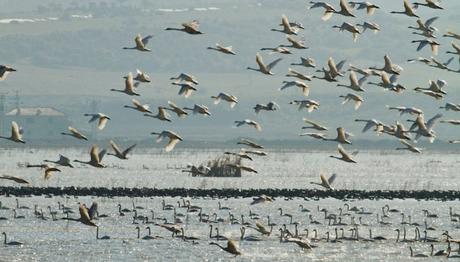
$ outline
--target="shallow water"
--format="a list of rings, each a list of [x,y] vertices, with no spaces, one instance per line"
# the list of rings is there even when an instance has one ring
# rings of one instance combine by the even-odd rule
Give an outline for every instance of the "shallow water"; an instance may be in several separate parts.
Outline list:
[[[57,160],[59,152],[73,159],[87,160],[89,156],[85,149],[70,148],[63,150],[53,149],[5,150],[0,153],[0,158],[7,160],[0,168],[0,173],[20,176],[29,180],[33,186],[112,186],[169,188],[174,187],[201,188],[313,188],[310,182],[319,180],[319,173],[338,173],[334,186],[339,189],[459,189],[455,176],[459,163],[455,154],[426,153],[408,158],[403,154],[376,151],[360,152],[356,157],[359,165],[343,163],[327,157],[335,152],[269,151],[268,157],[254,157],[255,161],[246,163],[258,170],[259,174],[243,173],[243,178],[200,178],[188,176],[179,169],[188,163],[199,164],[222,154],[226,150],[195,150],[179,149],[168,155],[156,149],[138,149],[127,162],[108,156],[103,161],[110,168],[100,169],[78,165],[74,169],[62,167],[62,172],[55,174],[45,183],[41,169],[18,167],[18,163],[38,164],[44,159]],[[24,215],[26,219],[14,219],[11,210],[0,210],[0,216],[9,220],[0,220],[0,231],[8,232],[8,239],[23,242],[22,247],[0,246],[0,261],[69,260],[86,261],[89,255],[99,261],[117,260],[122,261],[152,260],[157,261],[227,261],[233,256],[209,244],[209,223],[200,222],[196,213],[189,213],[182,224],[187,234],[200,237],[197,245],[174,238],[164,229],[151,224],[153,235],[159,235],[162,239],[148,240],[138,239],[131,212],[119,217],[117,203],[132,209],[132,203],[145,208],[138,213],[150,217],[153,209],[156,217],[164,217],[169,222],[173,221],[173,211],[162,210],[161,198],[126,198],[58,197],[48,198],[37,196],[18,199],[21,205],[29,206],[30,210],[18,209],[18,215]],[[382,242],[346,241],[342,243],[312,242],[316,247],[313,251],[301,250],[295,243],[280,243],[278,230],[284,223],[292,233],[294,229],[287,216],[280,216],[278,208],[282,207],[285,213],[293,214],[293,221],[299,223],[299,233],[304,235],[308,227],[310,239],[314,228],[318,230],[320,238],[325,238],[327,230],[331,232],[331,239],[335,237],[334,228],[344,228],[346,236],[350,236],[352,225],[328,226],[323,214],[317,208],[327,208],[329,212],[339,214],[339,208],[345,209],[343,201],[335,199],[307,200],[296,198],[289,200],[279,198],[269,204],[250,206],[251,199],[236,198],[219,201],[230,208],[235,218],[240,219],[242,215],[254,225],[256,220],[249,217],[249,211],[259,214],[261,223],[267,225],[267,215],[278,225],[274,227],[272,235],[260,242],[240,241],[239,246],[244,255],[231,260],[240,261],[298,261],[313,260],[344,261],[407,261],[410,255],[408,246],[412,245],[417,253],[429,254],[430,248],[429,243],[422,242],[408,243],[396,243],[396,228],[407,227],[407,239],[414,239],[415,226],[401,225],[401,214],[392,212],[384,221],[393,223],[386,226],[377,223],[376,213],[382,214],[381,207],[387,204],[402,211],[414,221],[421,224],[420,229],[423,239],[424,221],[438,229],[427,234],[431,237],[441,238],[441,234],[447,229],[454,238],[460,238],[456,223],[450,221],[449,207],[460,210],[457,202],[402,200],[363,200],[347,202],[352,206],[362,207],[373,214],[367,215],[350,212],[350,216],[342,216],[342,221],[350,225],[352,215],[357,224],[360,216],[364,225],[359,225],[359,236],[368,238],[368,228],[372,228],[374,236],[381,235],[389,239]],[[79,223],[60,219],[65,216],[59,209],[56,222],[50,218],[48,206],[56,212],[58,201],[73,209],[78,217],[78,202],[84,202],[89,206],[93,200],[99,202],[99,213],[110,215],[95,221],[100,225],[101,235],[110,235],[112,240],[95,240],[95,228]],[[218,210],[217,199],[191,199],[192,204],[201,206],[206,214],[215,214],[227,221],[213,224],[219,227],[221,233],[239,241],[240,225],[229,224],[229,211]],[[0,196],[3,205],[12,208],[16,205],[14,197]],[[299,211],[300,204],[309,209],[314,219],[323,225],[312,225],[307,213]],[[47,220],[35,217],[33,211],[34,204],[44,211]],[[423,208],[439,215],[436,219],[424,217]],[[176,205],[180,198],[164,198],[166,203]],[[145,225],[138,221],[141,231],[141,237],[146,234]],[[446,243],[436,243],[436,249],[446,249]],[[261,235],[254,230],[248,229],[246,235]],[[187,214],[186,209],[177,207],[177,212]],[[13,185],[7,181],[1,181],[2,185]],[[226,241],[218,241],[224,246]]]
[[[179,169],[190,163],[197,165],[222,155],[225,150],[192,150],[179,148],[168,154],[158,149],[136,149],[129,160],[120,160],[111,156],[105,156],[103,163],[110,168],[99,169],[75,163],[78,168],[62,168],[62,173],[57,173],[48,181],[43,181],[43,172],[36,168],[17,168],[18,163],[40,164],[43,159],[58,160],[58,154],[62,154],[72,159],[89,160],[87,149],[79,148],[68,149],[34,149],[19,151],[15,149],[0,152],[0,158],[5,160],[0,167],[0,173],[20,176],[30,181],[35,186],[56,186],[145,187],[167,188],[174,187],[197,188],[311,188],[310,181],[319,181],[319,173],[337,173],[338,176],[334,184],[337,189],[341,189],[422,190],[455,190],[459,188],[459,181],[455,179],[460,163],[457,154],[428,152],[415,156],[404,153],[384,151],[362,151],[355,157],[358,164],[350,164],[330,158],[329,155],[337,155],[336,151],[307,152],[303,151],[268,151],[268,157],[255,157],[253,162],[245,160],[244,163],[256,169],[258,174],[244,172],[242,178],[203,178],[191,177]]]
[[[155,217],[163,217],[173,222],[173,210],[162,210],[161,205],[162,198],[101,198],[29,197],[19,199],[19,206],[30,206],[30,210],[18,209],[18,215],[24,215],[26,219],[13,219],[11,210],[0,210],[0,217],[8,217],[7,221],[0,221],[0,231],[8,232],[8,239],[23,242],[24,246],[18,247],[0,245],[0,261],[63,260],[87,260],[89,255],[99,261],[115,260],[122,261],[154,260],[159,261],[227,261],[233,256],[210,245],[209,232],[209,223],[219,228],[222,235],[238,240],[240,236],[240,225],[228,223],[229,211],[218,209],[217,200],[209,199],[191,199],[192,205],[201,206],[206,214],[216,213],[218,218],[224,218],[226,222],[214,223],[200,222],[196,213],[187,213],[186,209],[177,207],[177,212],[186,215],[182,224],[187,236],[192,235],[200,238],[196,245],[171,236],[171,232],[149,223],[153,235],[163,237],[155,240],[146,240],[138,239],[131,213],[119,217],[117,204],[121,203],[123,207],[132,208],[132,202],[145,209],[138,209],[138,214],[151,217],[151,210],[155,210]],[[372,242],[342,240],[342,243],[329,243],[324,240],[311,243],[318,246],[311,251],[301,250],[295,243],[280,243],[278,229],[285,223],[290,231],[294,233],[294,227],[286,216],[280,216],[279,208],[293,216],[293,221],[299,223],[299,234],[305,234],[304,229],[309,228],[309,238],[313,237],[312,229],[318,229],[318,238],[325,238],[327,230],[331,232],[331,239],[335,238],[334,228],[343,229],[349,238],[352,225],[328,226],[323,214],[317,211],[318,206],[338,215],[340,207],[346,210],[343,201],[334,199],[311,201],[296,198],[291,200],[277,199],[273,203],[250,206],[251,199],[234,199],[220,200],[223,205],[231,208],[230,212],[237,218],[244,214],[245,220],[255,224],[255,219],[249,218],[249,209],[260,216],[259,222],[267,225],[267,215],[271,216],[271,222],[278,224],[274,229],[272,235],[259,242],[239,241],[239,247],[244,254],[235,261],[303,261],[307,260],[350,261],[408,261],[410,253],[408,248],[409,244],[419,253],[429,254],[431,244],[424,242],[406,243],[396,242],[396,228],[407,228],[407,239],[413,239],[415,226],[401,225],[401,215],[393,213],[383,220],[393,224],[384,226],[377,223],[376,213],[382,214],[380,208],[387,204],[392,208],[400,209],[415,222],[422,224],[426,220],[429,226],[437,227],[435,231],[429,231],[428,236],[440,238],[445,229],[455,238],[460,237],[457,224],[450,221],[448,207],[452,206],[456,210],[460,210],[460,206],[455,202],[418,201],[412,200],[371,201],[367,200],[348,202],[350,206],[358,206],[374,214],[362,215],[349,211],[350,215],[342,215],[342,222],[350,224],[352,215],[357,222],[360,216],[364,225],[359,226],[360,237],[369,238],[368,229],[372,228],[373,236],[381,235],[389,240]],[[57,200],[78,212],[78,202],[90,203],[96,200],[99,204],[99,213],[110,217],[95,220],[100,227],[100,236],[109,235],[111,240],[96,240],[94,227],[86,226],[78,222],[62,220],[53,221],[46,206],[50,205],[53,211],[58,211],[57,218],[66,216],[58,209]],[[308,218],[309,213],[300,211],[299,204],[311,210],[314,219],[324,224],[313,226]],[[17,205],[14,197],[0,197],[3,205],[12,208]],[[44,211],[47,221],[33,215],[33,205],[38,205],[38,209]],[[422,209],[438,214],[439,218],[425,218]],[[178,198],[164,198],[167,204],[177,205]],[[139,221],[142,237],[147,234],[146,225]],[[435,250],[447,248],[445,243],[435,243]],[[249,229],[245,235],[261,235],[254,230]],[[218,241],[221,245],[226,245],[226,241]],[[423,240],[423,224],[420,228]],[[154,220],[160,224],[164,221]]]

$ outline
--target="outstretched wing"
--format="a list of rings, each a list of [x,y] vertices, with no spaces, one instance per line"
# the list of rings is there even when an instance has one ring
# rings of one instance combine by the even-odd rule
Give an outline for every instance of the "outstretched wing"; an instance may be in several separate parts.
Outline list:
[[[120,149],[116,144],[114,141],[110,140],[110,144],[113,149],[117,155],[121,155],[122,154]]]
[[[169,142],[168,143],[165,148],[165,151],[168,152],[172,151],[176,145],[180,140],[176,138],[170,138]]]
[[[30,184],[27,180],[17,177],[5,175],[1,176],[0,175],[0,179],[10,180],[16,182],[16,183],[25,184]]]
[[[95,223],[91,221],[88,211],[88,209],[82,204],[80,204],[79,209],[80,217],[80,221],[84,224],[92,226],[96,226],[96,224]]]
[[[122,154],[126,156],[127,154],[133,150],[136,145],[137,144],[133,144],[133,145],[129,147],[122,152]]]
[[[98,146],[94,145],[93,145],[90,151],[90,155],[91,161],[96,163],[100,163],[100,160],[98,152]]]
[[[436,115],[427,121],[426,127],[430,130],[431,129],[432,129],[437,120],[443,116],[442,114],[438,114]]]
[[[328,183],[331,184],[333,183],[337,176],[338,175],[334,173],[334,174],[331,175],[328,180]]]
[[[277,66],[275,65],[283,59],[281,58],[279,58],[273,61],[267,65],[268,70],[270,70],[275,66]]]
[[[141,40],[144,45],[144,46],[148,44],[149,40],[153,37],[153,35],[149,35],[143,38],[141,39],[143,40]]]

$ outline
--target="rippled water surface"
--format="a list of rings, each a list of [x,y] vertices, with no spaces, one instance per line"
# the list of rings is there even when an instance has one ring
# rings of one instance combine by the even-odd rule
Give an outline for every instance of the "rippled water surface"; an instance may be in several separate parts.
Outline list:
[[[52,149],[48,150],[38,149],[19,151],[15,149],[0,152],[0,158],[5,159],[0,167],[0,173],[21,176],[31,181],[34,186],[65,186],[138,187],[143,186],[160,188],[179,187],[202,188],[305,188],[310,187],[310,182],[318,180],[320,172],[327,174],[337,173],[336,188],[357,189],[424,189],[433,190],[437,189],[452,190],[458,189],[457,171],[460,166],[460,160],[456,153],[444,153],[426,152],[416,156],[404,153],[381,151],[362,151],[355,157],[359,164],[351,164],[332,159],[328,155],[337,155],[336,151],[307,152],[303,151],[268,151],[268,157],[254,157],[254,161],[244,162],[257,170],[259,174],[249,173],[244,173],[242,178],[198,178],[189,176],[185,173],[181,172],[180,168],[185,167],[187,163],[198,164],[211,160],[223,154],[224,150],[191,150],[179,148],[168,154],[164,153],[160,150],[137,150],[127,162],[107,155],[102,162],[110,168],[100,169],[80,165],[75,163],[78,168],[65,168],[48,181],[43,181],[43,174],[39,169],[29,168],[18,168],[16,163],[24,163],[39,164],[44,159],[57,160],[59,152],[72,159],[89,160],[87,149],[79,148],[77,149]]]
[[[362,207],[366,214],[346,210],[343,200],[331,199],[316,200],[296,198],[288,200],[278,197],[273,203],[250,206],[251,199],[243,198],[219,199],[190,199],[191,204],[202,207],[202,213],[210,215],[211,222],[200,222],[198,215],[178,206],[183,200],[179,198],[129,198],[55,197],[49,198],[42,196],[18,198],[19,206],[26,206],[31,209],[17,209],[17,214],[25,219],[14,219],[12,210],[16,205],[16,197],[0,196],[3,206],[11,209],[0,209],[0,231],[8,233],[8,241],[19,241],[25,243],[21,247],[0,245],[0,261],[53,261],[75,260],[80,261],[97,260],[137,261],[141,260],[160,261],[306,261],[406,261],[410,258],[409,245],[418,253],[430,254],[430,243],[423,241],[425,228],[424,222],[437,230],[428,230],[428,237],[445,240],[441,235],[446,229],[455,238],[460,238],[457,222],[452,222],[453,217],[449,216],[449,207],[460,214],[460,205],[455,201],[451,202],[404,200],[360,200],[347,202],[350,207]],[[73,159],[88,160],[87,152],[80,149],[53,150],[2,151],[1,159],[8,159],[0,168],[0,173],[20,176],[30,180],[33,186],[118,186],[135,187],[142,186],[162,188],[177,187],[204,188],[312,188],[311,181],[317,181],[319,172],[337,173],[336,188],[353,189],[458,189],[457,171],[460,164],[455,154],[424,153],[417,157],[377,151],[361,152],[355,157],[361,165],[353,165],[339,162],[328,157],[336,152],[323,152],[273,151],[266,157],[257,157],[250,165],[258,170],[258,174],[243,173],[243,178],[199,178],[189,176],[177,169],[189,163],[199,164],[221,154],[225,150],[178,150],[171,154],[164,154],[159,151],[137,151],[129,161],[123,161],[107,156],[104,161],[110,168],[101,169],[79,166],[73,169],[64,168],[47,182],[43,181],[43,173],[39,169],[17,167],[18,162],[40,163],[44,159],[55,160],[59,152]],[[161,224],[166,221],[151,218],[164,218],[168,222],[174,222],[174,210],[162,210],[162,200],[176,207],[176,214],[183,213],[181,226],[185,229],[185,235],[201,238],[194,243],[171,237],[171,232],[153,224],[145,224],[139,220],[133,225],[133,212],[126,212],[124,216],[120,216],[117,205],[132,209],[133,205],[142,207],[137,214],[150,217],[148,221]],[[89,204],[96,200],[99,205],[99,213],[109,215],[94,221],[100,226],[100,236],[109,235],[111,240],[96,240],[96,229],[73,221],[61,220],[65,215],[58,207],[58,201],[75,211],[70,217],[78,218],[78,202]],[[258,242],[240,241],[240,224],[230,224],[230,212],[241,224],[241,215],[254,226],[256,220],[268,227],[267,215],[276,224],[271,235]],[[310,240],[314,235],[313,230],[317,228],[319,241],[311,243],[316,246],[312,251],[303,250],[293,243],[280,242],[280,229],[285,223],[288,230],[294,234],[295,228],[288,216],[281,216],[278,208],[291,215],[294,223],[298,223],[298,233],[304,238],[308,228]],[[209,224],[219,228],[221,234],[238,241],[243,255],[236,258],[210,244]],[[408,241],[414,239],[415,225],[402,224],[402,214],[385,212],[390,217],[384,217],[381,208],[386,204],[405,213],[405,222],[418,223],[422,241],[410,242],[396,242],[396,229],[406,229]],[[323,208],[334,214],[340,215],[339,207],[343,209],[341,220],[344,225],[335,225],[324,218]],[[344,229],[345,236],[350,238],[353,220],[357,224],[360,241],[341,239],[340,227]],[[147,234],[146,226],[152,227],[152,235],[162,237],[154,240],[137,239],[136,225],[141,227],[140,238]],[[370,227],[374,236],[384,236],[389,240],[368,242]],[[337,227],[340,243],[326,242],[326,232],[330,232],[331,240],[336,238],[335,229]],[[34,205],[43,212],[46,220],[34,215]],[[435,249],[447,249],[444,242],[435,243]],[[424,208],[439,217],[431,218],[424,215]],[[248,229],[245,234],[261,236],[256,230]],[[219,210],[219,201],[232,210]],[[51,218],[50,211],[56,211],[56,221]],[[386,225],[378,223],[377,214],[379,219],[392,224]],[[302,212],[300,204],[311,212]],[[2,185],[13,185],[9,182],[1,181]],[[316,220],[322,224],[311,224],[312,220]],[[222,245],[226,245],[226,241],[217,241]],[[259,215],[250,217],[250,212]]]

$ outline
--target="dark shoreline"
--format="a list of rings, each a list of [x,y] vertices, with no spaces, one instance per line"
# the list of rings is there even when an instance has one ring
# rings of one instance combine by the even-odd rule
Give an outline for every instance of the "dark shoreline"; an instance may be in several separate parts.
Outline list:
[[[176,188],[159,189],[153,188],[125,188],[117,187],[113,188],[95,187],[9,187],[4,186],[0,188],[0,196],[62,196],[66,195],[71,196],[123,197],[202,197],[225,198],[247,198],[259,196],[263,194],[277,198],[283,197],[288,198],[294,197],[303,198],[307,200],[313,200],[322,198],[351,199],[367,199],[371,200],[386,199],[406,199],[429,200],[437,200],[444,201],[460,199],[460,191],[438,191],[416,190],[374,190],[370,191],[358,190],[339,190],[331,191],[304,189],[198,189]]]

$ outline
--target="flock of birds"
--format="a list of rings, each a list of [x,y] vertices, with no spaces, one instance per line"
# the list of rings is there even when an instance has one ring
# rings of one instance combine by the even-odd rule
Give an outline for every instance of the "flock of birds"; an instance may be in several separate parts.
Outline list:
[[[14,205],[0,203],[0,222],[10,220],[14,223],[22,221],[51,221],[58,226],[74,221],[95,228],[95,239],[100,240],[121,240],[126,244],[132,239],[162,241],[172,237],[194,245],[205,243],[217,246],[234,256],[243,254],[237,242],[254,242],[291,243],[306,251],[314,249],[321,245],[333,244],[338,245],[349,242],[364,243],[374,242],[379,243],[397,243],[406,247],[411,257],[437,257],[460,258],[460,239],[455,239],[449,230],[459,228],[460,215],[451,207],[437,211],[416,208],[409,211],[392,207],[388,204],[370,207],[354,206],[352,202],[345,202],[338,207],[324,206],[304,200],[293,206],[278,204],[269,196],[262,195],[241,206],[226,206],[220,201],[207,200],[214,205],[202,206],[198,203],[192,203],[193,199],[187,198],[176,199],[174,203],[168,203],[165,198],[150,200],[143,206],[133,200],[131,208],[106,201],[103,207],[94,202],[89,208],[83,203],[79,202],[78,213],[60,201],[72,201],[69,197],[53,200],[52,204],[44,206],[42,201],[32,207],[21,204],[17,197]],[[113,226],[113,223],[131,224],[132,228],[126,235],[112,237],[107,235],[101,236],[99,230],[104,221]],[[425,245],[429,243],[428,253],[415,253],[411,244]],[[5,246],[22,246],[26,244],[18,241],[8,241],[7,233],[3,232]],[[141,228],[145,228],[148,233],[141,237]],[[242,206],[249,208],[249,212],[243,211]],[[286,198],[290,203],[295,199]],[[380,231],[381,236],[376,234],[376,230]],[[152,231],[159,233],[154,235]]]
[[[315,71],[323,75],[309,75],[289,67],[286,77],[296,79],[283,81],[280,90],[284,90],[290,87],[299,87],[303,96],[309,97],[310,87],[305,81],[310,81],[315,78],[329,82],[338,82],[348,71],[350,84],[337,83],[337,86],[348,88],[352,92],[338,96],[343,99],[343,104],[353,101],[355,110],[359,109],[365,99],[357,93],[365,93],[364,84],[379,86],[384,90],[400,94],[406,89],[397,79],[404,72],[402,67],[392,62],[389,55],[385,55],[383,67],[360,68],[350,64],[349,68],[345,69],[346,59],[336,63],[330,56],[325,66]],[[425,136],[432,143],[436,137],[434,127],[443,114],[437,114],[426,121],[423,109],[403,106],[387,106],[389,110],[394,110],[416,117],[408,120],[413,124],[407,129],[399,120],[392,124],[386,124],[376,119],[355,119],[365,124],[362,133],[373,129],[378,135],[385,134],[398,139],[403,146],[396,149],[419,153],[423,150],[411,142],[414,134],[414,142]],[[443,11],[443,7],[436,1],[427,0],[423,3],[417,2],[411,4],[405,0],[403,2],[404,10],[390,12],[418,18],[415,26],[408,26],[416,36],[423,36],[423,40],[414,40],[413,43],[418,43],[417,51],[429,45],[434,53],[431,58],[420,57],[408,60],[408,62],[421,62],[429,66],[452,72],[460,72],[449,67],[453,57],[443,64],[434,57],[438,52],[440,45],[435,34],[439,31],[433,24],[440,17],[432,17],[424,22],[415,12],[421,6]],[[188,117],[189,113],[212,116],[207,105],[195,104],[191,107],[180,107],[172,101],[167,101],[167,105],[158,106],[157,113],[152,112],[147,105],[132,97],[131,104],[123,107],[140,112],[146,117],[156,118],[161,121],[173,122],[168,111],[175,113],[178,118]],[[337,142],[339,156],[330,156],[349,163],[356,163],[355,157],[357,150],[351,155],[342,145],[351,144],[352,134],[346,131],[344,127],[337,127],[337,137],[328,139],[326,132],[329,128],[316,121],[304,118],[305,125],[302,129],[314,130],[316,132],[304,132],[299,136],[308,136],[315,139]],[[354,18],[354,7],[359,11],[365,9],[370,17],[381,7],[369,2],[359,2],[340,0],[340,10],[328,3],[319,1],[310,1],[310,9],[323,8],[324,13],[321,19],[327,21],[333,14]],[[273,48],[263,48],[259,50],[268,50],[272,53],[291,54],[291,49],[308,49],[304,41],[296,38],[305,27],[299,22],[290,22],[283,14],[279,27],[270,30],[285,34],[290,45],[281,44]],[[130,72],[124,77],[125,89],[111,89],[111,91],[135,97],[140,95],[137,90],[140,85],[151,82],[147,73],[138,70],[135,76]],[[182,73],[175,77],[171,77],[172,84],[179,87],[178,94],[188,98],[195,92],[199,92],[197,87],[199,83],[197,77],[186,73]],[[353,34],[354,41],[368,29],[377,32],[381,29],[377,23],[365,21],[361,24],[344,23],[332,27]],[[444,79],[429,80],[429,88],[417,87],[413,89],[417,92],[432,97],[437,100],[443,99],[448,93],[443,89],[448,84]],[[169,129],[150,133],[157,136],[157,142],[167,139],[165,151],[170,152],[184,138],[176,132]],[[267,75],[273,75],[272,69],[284,58],[278,58],[267,64],[263,61],[262,54],[256,53],[256,66],[246,68]],[[107,149],[100,150],[96,144],[91,147],[89,161],[74,160],[78,162],[96,167],[104,167],[102,161]],[[199,30],[199,22],[195,20],[191,22],[182,23],[182,27],[173,28],[169,27],[164,30],[177,31],[192,35],[200,35],[204,33]],[[288,103],[298,107],[298,111],[305,110],[311,112],[319,109],[320,103],[312,99],[297,99]],[[89,123],[97,123],[98,130],[103,130],[111,118],[107,114],[93,112],[83,116],[90,117]],[[122,49],[150,52],[148,45],[153,35],[143,37],[139,34],[134,38],[135,46]],[[22,136],[22,128],[13,120],[11,127],[11,135],[7,137],[0,137],[18,143],[26,143]],[[238,98],[231,94],[221,92],[212,97],[215,104],[226,101],[232,109],[238,102]],[[114,156],[124,160],[135,146],[134,144],[123,151],[114,141],[110,141]],[[234,127],[248,126],[262,132],[262,124],[252,119],[234,120]],[[280,107],[274,100],[265,104],[261,103],[256,104],[253,109],[258,114],[262,111],[277,111]],[[315,60],[310,57],[300,57],[300,63],[291,63],[291,65],[306,68],[317,68]],[[61,134],[81,140],[88,140],[87,136],[74,127],[68,127],[68,131]],[[238,55],[231,46],[217,45],[207,48],[227,55]],[[45,180],[53,173],[62,171],[47,163],[36,165],[45,169]],[[241,150],[233,155],[252,160],[249,154],[264,155],[262,151]],[[72,167],[70,159],[61,155],[57,161],[45,161],[59,165]],[[0,80],[4,80],[8,73],[16,71],[13,67],[4,65],[0,69]],[[448,111],[460,111],[460,104],[448,103],[440,107]],[[460,47],[456,42],[452,42],[453,51],[446,52],[460,57]],[[444,119],[439,122],[459,126],[460,120],[452,119]],[[450,31],[442,36],[460,40],[460,35]],[[259,149],[264,147],[246,139],[250,148]],[[252,172],[257,170],[248,166],[240,165],[235,168]],[[195,170],[207,171],[210,167],[189,165]],[[381,81],[366,81],[371,77],[378,77]],[[19,179],[4,175],[2,179]],[[460,140],[451,140],[450,143],[459,143]]]
[[[338,83],[337,86],[348,88],[351,92],[341,96],[343,103],[354,102],[354,110],[358,110],[365,99],[358,93],[365,93],[364,84],[375,85],[387,91],[402,94],[406,89],[397,79],[404,72],[402,67],[392,62],[389,55],[385,55],[383,67],[360,68],[350,64],[347,70],[345,59],[336,64],[332,56],[328,59],[325,66],[315,71],[321,75],[309,75],[301,72],[297,69],[289,68],[286,77],[296,80],[283,80],[281,90],[296,86],[304,97],[309,97],[310,87],[305,81],[318,79],[329,82],[337,82],[348,73],[350,84]],[[388,109],[398,111],[401,115],[407,114],[416,118],[408,120],[412,125],[408,129],[400,122],[390,125],[375,119],[355,119],[365,124],[362,133],[373,129],[378,135],[385,134],[400,140],[402,147],[396,149],[419,153],[422,150],[413,144],[411,134],[415,135],[414,142],[423,137],[432,142],[436,139],[435,124],[439,122],[459,126],[460,120],[450,119],[441,119],[443,114],[438,114],[426,120],[423,112],[420,108],[401,106],[388,106]],[[419,57],[407,61],[418,62],[449,72],[460,72],[449,66],[454,57],[443,62],[436,59],[440,45],[435,34],[440,30],[433,26],[438,17],[434,17],[424,21],[416,13],[417,9],[423,7],[442,10],[440,3],[433,0],[413,3],[403,0],[404,10],[390,12],[417,18],[416,25],[408,27],[413,30],[413,34],[424,38],[411,41],[417,45],[417,51],[430,45],[433,56],[429,58]],[[191,107],[182,107],[169,100],[165,106],[158,106],[156,113],[138,99],[132,98],[130,105],[124,105],[126,109],[138,111],[146,117],[156,118],[160,121],[172,122],[169,112],[176,114],[178,118],[188,117],[189,113],[212,116],[207,105],[195,104]],[[329,157],[350,163],[358,163],[354,158],[357,152],[348,153],[343,145],[352,144],[351,139],[353,135],[341,127],[336,127],[337,135],[334,139],[324,134],[329,128],[316,121],[304,118],[305,126],[301,128],[318,131],[299,134],[316,139],[338,143],[338,154]],[[284,14],[278,27],[271,30],[283,33],[290,44],[260,49],[284,55],[292,54],[291,49],[308,49],[304,42],[297,37],[305,27],[300,22],[291,22]],[[311,1],[310,9],[322,8],[324,13],[321,19],[326,22],[333,14],[354,18],[355,7],[358,12],[364,9],[369,16],[381,8],[369,2],[360,2],[340,0],[340,10],[327,2]],[[106,153],[125,161],[136,145],[123,149],[111,140],[112,153],[107,153],[106,149],[100,150],[96,144],[91,147],[89,161],[76,160],[72,161],[99,168],[105,167],[102,161]],[[124,79],[124,89],[111,89],[112,92],[118,92],[130,97],[142,97],[137,90],[139,86],[152,81],[146,72],[138,70],[135,76],[130,72]],[[183,73],[171,78],[171,84],[179,88],[178,94],[187,98],[198,91],[199,82],[198,78],[187,73]],[[376,23],[366,21],[360,24],[346,22],[331,27],[340,31],[352,33],[353,42],[368,29],[376,33],[382,29]],[[414,91],[441,101],[448,93],[443,89],[448,84],[444,79],[430,80],[428,88],[416,87]],[[44,160],[42,164],[28,166],[44,168],[44,178],[49,179],[54,172],[60,172],[59,166],[74,168],[71,160],[66,156],[60,155],[58,160]],[[311,249],[313,246],[308,239],[308,230],[305,238],[297,231],[293,234],[285,227],[280,229],[280,241],[296,243],[303,248]],[[245,159],[253,160],[249,155],[265,155],[262,145],[248,139],[243,139],[238,143],[250,147],[239,152],[225,152]],[[172,151],[183,139],[178,133],[171,130],[150,132],[157,137],[156,141],[168,140],[164,148],[166,152]],[[261,53],[255,55],[257,67],[246,67],[250,70],[267,75],[274,75],[272,69],[284,58],[278,58],[265,64]],[[289,102],[300,110],[311,112],[320,108],[320,103],[312,99],[303,98]],[[122,49],[144,52],[150,52],[149,41],[155,36],[149,35],[143,37],[139,34],[134,38],[135,46]],[[89,122],[96,124],[99,130],[103,130],[111,119],[108,114],[92,112],[83,115],[89,118]],[[179,31],[193,36],[203,34],[199,29],[199,22],[195,20],[191,22],[182,23],[182,27],[164,29],[170,31]],[[87,225],[94,226],[95,211],[80,203],[80,219],[75,219]],[[380,240],[371,237],[367,239],[358,236],[358,225],[353,219],[349,225],[353,225],[351,237],[339,237],[337,233],[335,240],[329,239],[329,233],[326,241],[364,240],[369,241]],[[231,94],[221,92],[211,97],[216,105],[226,101],[232,109],[238,103],[238,98]],[[3,138],[18,143],[26,144],[22,129],[14,120],[11,125],[11,135]],[[274,100],[267,103],[259,103],[254,106],[255,113],[275,111],[281,108]],[[250,223],[241,229],[242,234],[241,239],[245,240],[244,233],[249,227],[269,237],[271,233],[260,221],[254,225]],[[262,124],[252,119],[234,120],[235,127],[248,126],[262,132]],[[182,238],[187,239],[181,226],[176,223],[157,224],[172,232],[173,236],[182,233]],[[301,57],[300,62],[290,64],[302,68],[318,68],[314,59],[310,57]],[[231,46],[217,45],[206,48],[227,55],[239,55]],[[89,138],[75,127],[68,127],[68,132],[61,133],[86,142]],[[333,191],[332,184],[336,177],[335,173],[330,178],[320,175],[321,183],[311,182]],[[241,254],[235,243],[229,239],[226,247],[213,242],[227,252],[237,255]],[[12,66],[0,65],[0,80],[4,80],[9,73],[17,71]],[[190,165],[188,172],[198,172],[204,174],[210,171],[208,167]],[[18,183],[29,184],[24,178],[2,175],[0,179],[10,180]],[[344,215],[327,216],[329,211],[325,209],[325,218],[340,224]],[[460,104],[447,103],[440,109],[460,111]],[[452,42],[453,51],[445,52],[460,57],[460,47],[456,42]],[[255,169],[245,165],[235,165],[241,170],[258,173]],[[450,31],[442,36],[460,40],[460,35]],[[272,202],[271,197],[261,196],[259,200],[263,202]],[[200,222],[204,222],[205,217],[199,209]],[[374,82],[367,80],[373,76],[381,80]],[[245,223],[234,218],[229,223]],[[5,233],[5,244],[14,246],[15,242],[7,242]],[[210,237],[222,240],[218,232],[216,236]],[[450,143],[460,143],[460,140],[451,140]],[[383,218],[392,211],[383,212]],[[274,224],[267,222],[268,227],[273,228]],[[318,237],[314,234],[317,241],[325,241]],[[279,211],[283,217],[290,216]],[[135,214],[134,223],[139,219]],[[186,206],[188,211],[191,205]]]

